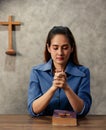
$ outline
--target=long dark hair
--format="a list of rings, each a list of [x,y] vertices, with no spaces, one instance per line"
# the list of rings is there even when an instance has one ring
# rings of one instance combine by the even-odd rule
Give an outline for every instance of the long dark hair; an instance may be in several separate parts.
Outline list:
[[[47,62],[49,61],[51,57],[50,52],[49,54],[47,47],[47,43],[50,47],[51,43],[51,39],[57,34],[61,34],[65,35],[68,39],[70,44],[73,49],[73,51],[70,55],[69,61],[70,60],[76,65],[80,65],[78,59],[77,54],[77,50],[76,43],[74,37],[72,33],[68,27],[58,26],[54,26],[49,32],[47,37],[46,42],[44,54],[44,61]]]

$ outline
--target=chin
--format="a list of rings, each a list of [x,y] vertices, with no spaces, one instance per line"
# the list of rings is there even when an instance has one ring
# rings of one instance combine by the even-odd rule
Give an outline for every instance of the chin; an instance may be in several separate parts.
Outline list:
[[[55,63],[62,65],[63,65],[67,62],[62,61],[58,61]]]

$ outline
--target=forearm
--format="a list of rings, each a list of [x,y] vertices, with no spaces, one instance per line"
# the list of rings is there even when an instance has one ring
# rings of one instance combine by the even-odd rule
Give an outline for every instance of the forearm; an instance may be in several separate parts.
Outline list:
[[[83,108],[84,104],[83,100],[75,94],[71,88],[67,85],[66,86],[64,89],[64,91],[72,107],[74,111],[79,112],[81,112]]]
[[[46,108],[54,94],[56,90],[54,87],[51,87],[46,93],[34,101],[32,105],[33,111],[37,114],[38,114],[44,110]]]

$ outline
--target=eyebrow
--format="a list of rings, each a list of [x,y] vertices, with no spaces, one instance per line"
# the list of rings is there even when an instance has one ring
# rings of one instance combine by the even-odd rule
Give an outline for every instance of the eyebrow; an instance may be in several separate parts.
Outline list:
[[[70,44],[66,43],[61,46],[68,46]],[[57,44],[52,44],[52,46],[60,46]]]

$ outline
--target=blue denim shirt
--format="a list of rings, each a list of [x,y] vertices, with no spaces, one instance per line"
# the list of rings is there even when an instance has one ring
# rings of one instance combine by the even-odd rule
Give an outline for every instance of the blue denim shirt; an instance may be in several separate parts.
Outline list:
[[[39,114],[34,113],[32,109],[32,104],[34,100],[35,100],[44,94],[52,85],[53,78],[54,76],[52,72],[52,60],[49,60],[47,63],[43,64],[33,67],[31,72],[29,85],[28,92],[28,109],[29,113],[33,116],[46,115],[52,115],[54,110],[55,109],[68,110],[73,111],[73,109],[68,100],[63,90],[62,89],[58,89],[55,93],[50,102],[44,111]],[[84,107],[81,113],[76,113],[80,116],[84,116],[89,112],[91,105],[92,101],[90,93],[90,74],[89,69],[83,66],[77,66],[75,65],[71,62],[69,62],[66,67],[65,72],[67,76],[67,82],[70,87],[84,102]]]

